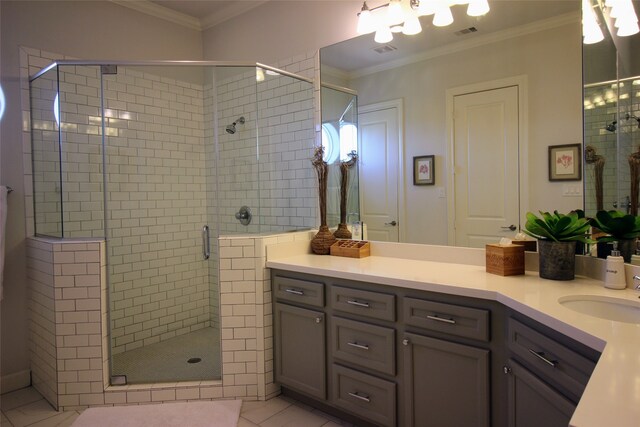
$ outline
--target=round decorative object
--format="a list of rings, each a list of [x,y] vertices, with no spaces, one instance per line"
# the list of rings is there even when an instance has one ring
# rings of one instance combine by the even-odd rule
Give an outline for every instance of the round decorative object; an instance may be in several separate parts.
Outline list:
[[[336,241],[335,236],[331,233],[326,225],[321,225],[318,232],[311,241],[311,249],[314,254],[322,255],[326,255],[330,254],[330,248]]]
[[[575,275],[575,256],[576,242],[558,242],[547,240],[538,240],[539,262],[539,274],[541,278],[553,280],[573,280]]]
[[[338,226],[337,230],[333,233],[336,238],[343,239],[350,239],[352,238],[352,234],[348,229],[346,224],[341,222]]]

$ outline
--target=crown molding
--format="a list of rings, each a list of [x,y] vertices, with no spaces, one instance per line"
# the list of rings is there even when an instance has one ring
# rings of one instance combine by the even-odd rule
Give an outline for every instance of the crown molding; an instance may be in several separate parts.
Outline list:
[[[156,4],[146,0],[109,0],[113,3],[135,10],[139,12],[175,23],[191,29],[202,31],[203,27],[199,19],[193,17]]]
[[[356,78],[430,59],[506,40],[538,32],[571,24],[579,24],[581,19],[580,13],[573,12],[542,20],[485,35],[480,35],[474,39],[457,42],[441,47],[432,49],[424,52],[386,63],[364,68],[347,73],[350,79]]]

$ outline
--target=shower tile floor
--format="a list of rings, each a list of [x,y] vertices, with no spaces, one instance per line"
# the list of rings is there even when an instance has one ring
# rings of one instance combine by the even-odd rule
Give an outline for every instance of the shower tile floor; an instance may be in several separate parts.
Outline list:
[[[139,384],[163,382],[217,380],[221,378],[219,338],[219,331],[214,328],[204,328],[183,335],[160,342],[117,354],[113,356],[113,375],[127,375],[127,384]],[[197,363],[189,363],[188,359],[197,358],[202,360]]]

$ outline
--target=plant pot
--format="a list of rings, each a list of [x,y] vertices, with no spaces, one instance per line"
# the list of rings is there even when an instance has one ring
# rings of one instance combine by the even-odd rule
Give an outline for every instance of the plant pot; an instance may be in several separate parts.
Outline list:
[[[539,274],[541,278],[553,280],[573,280],[575,276],[575,258],[576,242],[557,242],[549,240],[538,240],[539,262]]]
[[[623,257],[626,263],[630,263],[631,259],[631,255],[635,254],[636,244],[636,239],[623,239],[618,241],[618,249]],[[610,255],[613,248],[613,242],[597,242],[597,257],[600,258],[605,259]]]

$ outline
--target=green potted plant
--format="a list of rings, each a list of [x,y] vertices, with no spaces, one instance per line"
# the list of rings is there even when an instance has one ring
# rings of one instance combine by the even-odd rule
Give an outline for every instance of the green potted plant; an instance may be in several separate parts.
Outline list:
[[[577,212],[573,211],[567,214],[561,214],[556,211],[552,213],[540,211],[540,218],[529,211],[526,216],[527,220],[524,231],[528,235],[538,239],[539,265],[539,274],[542,278],[554,280],[573,280],[575,275],[575,255],[577,242],[590,243],[589,234],[590,224],[589,219],[585,218]]]
[[[602,210],[597,212],[595,217],[590,219],[591,225],[606,234],[597,237],[597,252],[599,258],[605,258],[610,254],[613,247],[612,242],[618,242],[618,249],[627,263],[631,261],[631,256],[634,252],[636,248],[636,240],[640,235],[640,217],[613,210],[609,211]]]

